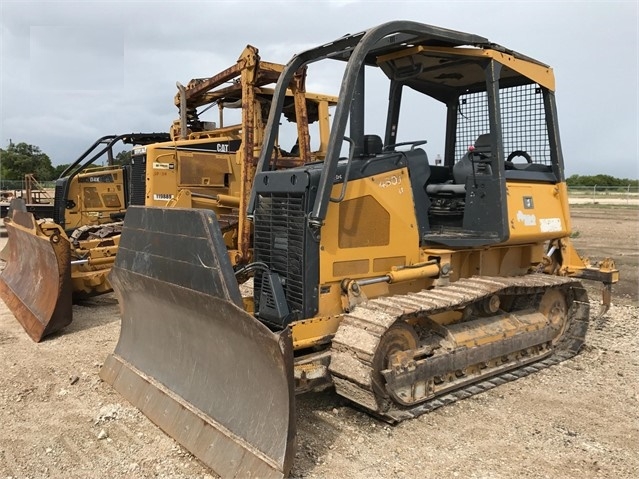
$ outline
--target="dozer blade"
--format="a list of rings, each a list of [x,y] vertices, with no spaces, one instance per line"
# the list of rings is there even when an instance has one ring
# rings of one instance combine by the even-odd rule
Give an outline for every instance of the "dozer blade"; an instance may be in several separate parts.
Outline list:
[[[72,322],[72,289],[70,267],[70,244],[67,238],[56,232],[48,236],[37,225],[33,214],[16,208],[5,221],[8,237],[7,245],[5,249],[7,265],[0,275],[0,296],[31,338],[38,343],[46,336],[60,330]]]
[[[127,213],[115,263],[109,278],[120,303],[122,321],[120,337],[114,353],[108,357],[100,373],[101,377],[166,432],[222,477],[282,477],[288,474],[293,462],[295,429],[292,339],[289,330],[275,334],[241,308],[242,300],[221,232],[214,214],[208,210],[129,207]]]
[[[6,217],[6,221],[10,221],[15,211],[20,211],[27,212],[26,204],[22,198],[16,198],[11,200]],[[9,257],[9,243],[8,240],[4,247],[0,253],[0,260],[8,261]]]

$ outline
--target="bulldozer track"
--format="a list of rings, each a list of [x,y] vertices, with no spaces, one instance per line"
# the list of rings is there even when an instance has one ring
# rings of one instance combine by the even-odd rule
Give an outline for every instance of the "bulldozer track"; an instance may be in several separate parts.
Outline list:
[[[469,397],[557,364],[576,355],[583,346],[588,325],[589,305],[586,291],[577,280],[564,277],[536,274],[520,277],[476,277],[460,280],[447,286],[426,291],[370,300],[358,306],[345,316],[333,341],[330,369],[337,392],[368,410],[376,416],[390,423],[395,423],[414,418],[438,408]],[[376,348],[382,336],[393,323],[413,317],[436,314],[453,309],[459,309],[495,294],[515,294],[519,296],[533,295],[558,287],[570,290],[567,323],[563,334],[557,341],[552,349],[539,360],[508,370],[429,399],[414,406],[400,406],[394,403],[385,411],[380,411],[372,386],[373,360]]]
[[[104,239],[120,234],[122,231],[123,222],[115,222],[98,225],[84,225],[74,230],[69,239],[74,247],[78,249],[80,241],[97,238]]]

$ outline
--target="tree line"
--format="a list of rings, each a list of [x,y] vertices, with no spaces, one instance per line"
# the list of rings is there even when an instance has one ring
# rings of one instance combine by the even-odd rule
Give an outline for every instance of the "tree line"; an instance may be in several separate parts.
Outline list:
[[[24,180],[25,174],[33,174],[38,181],[49,181],[57,179],[71,164],[66,164],[53,166],[48,155],[41,151],[38,146],[28,144],[24,142],[16,143],[10,141],[6,148],[0,148],[0,176],[1,180],[18,181]],[[131,151],[122,151],[114,157],[114,164],[124,165],[130,163]]]
[[[639,186],[639,180],[635,179],[622,178],[618,178],[608,175],[603,174],[591,175],[578,175],[574,174],[567,178],[566,182],[569,187],[626,187],[630,185],[635,187]]]

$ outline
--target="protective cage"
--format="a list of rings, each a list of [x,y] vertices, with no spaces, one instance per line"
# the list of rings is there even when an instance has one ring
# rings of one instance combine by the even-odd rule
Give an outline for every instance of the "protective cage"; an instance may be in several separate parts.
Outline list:
[[[542,88],[537,83],[499,89],[499,98],[503,144],[505,156],[514,151],[525,151],[530,155],[534,163],[551,166],[550,148]],[[457,117],[457,130],[455,148],[455,158],[462,158],[469,146],[473,144],[479,136],[490,132],[488,96],[486,92],[478,92],[460,96]]]

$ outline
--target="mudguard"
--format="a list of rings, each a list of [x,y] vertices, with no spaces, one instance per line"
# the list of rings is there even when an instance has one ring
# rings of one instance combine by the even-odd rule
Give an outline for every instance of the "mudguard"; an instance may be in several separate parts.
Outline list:
[[[242,299],[215,214],[209,210],[130,207],[127,212],[116,261],[109,278],[120,303],[122,321],[120,337],[114,353],[108,357],[100,373],[101,377],[166,432],[222,477],[282,477],[287,475],[293,463],[295,430],[292,338],[289,329],[275,334],[241,308]]]
[[[36,342],[70,324],[72,320],[72,290],[70,266],[70,242],[60,229],[45,232],[40,228],[32,214],[16,205],[4,220],[8,238],[7,244],[3,252],[7,265],[0,275],[0,296],[31,338]]]

